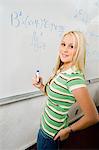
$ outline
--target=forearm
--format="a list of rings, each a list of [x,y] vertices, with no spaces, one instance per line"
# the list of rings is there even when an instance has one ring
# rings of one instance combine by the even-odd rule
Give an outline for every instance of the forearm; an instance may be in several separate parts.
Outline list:
[[[45,92],[44,87],[45,87],[44,84],[41,84],[39,88],[41,92]]]
[[[98,115],[96,119],[94,118],[95,119],[88,118],[84,116],[77,121],[71,125],[70,126],[73,132],[74,131],[75,132],[76,131],[84,129],[90,126],[95,124],[95,123],[99,122],[99,117]]]
[[[78,103],[78,104],[81,108],[81,109],[84,114],[84,116],[77,121],[71,125],[72,130],[75,131],[81,130],[86,128],[90,126],[95,124],[95,123],[99,122],[99,115],[96,107],[94,102],[91,98],[87,89],[85,88],[79,88],[74,90],[73,89],[73,94]]]

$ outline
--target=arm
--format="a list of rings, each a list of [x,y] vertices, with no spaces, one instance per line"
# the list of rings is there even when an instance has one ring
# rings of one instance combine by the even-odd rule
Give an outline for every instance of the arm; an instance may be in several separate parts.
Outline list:
[[[84,116],[76,122],[71,125],[71,129],[74,131],[76,131],[84,129],[98,122],[99,120],[99,116],[97,110],[93,101],[90,96],[86,87],[82,87],[84,88],[79,88],[72,91],[72,92],[76,99],[84,114]]]
[[[42,84],[38,87],[42,93],[43,91],[44,93],[44,84]]]
[[[82,88],[78,88],[72,91],[72,92],[74,95],[77,101],[77,102],[80,106],[84,114],[84,116],[80,119],[74,123],[70,126],[64,129],[61,129],[55,137],[54,140],[57,140],[55,139],[60,138],[61,141],[65,140],[67,137],[68,139],[68,137],[71,132],[72,131],[76,131],[84,129],[98,122],[99,120],[99,115],[96,108],[94,103],[90,96],[86,87],[80,87]]]

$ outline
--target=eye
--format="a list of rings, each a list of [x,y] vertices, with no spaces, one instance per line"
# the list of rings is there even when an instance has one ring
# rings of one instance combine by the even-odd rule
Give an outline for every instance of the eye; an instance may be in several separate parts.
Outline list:
[[[62,46],[66,46],[66,44],[65,43],[61,43]]]
[[[74,48],[72,44],[70,47],[73,48]]]

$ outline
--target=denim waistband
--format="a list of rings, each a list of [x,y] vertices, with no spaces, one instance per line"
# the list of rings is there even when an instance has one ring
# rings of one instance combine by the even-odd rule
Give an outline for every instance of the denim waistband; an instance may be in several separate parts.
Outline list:
[[[50,141],[59,142],[60,140],[60,138],[58,138],[58,139],[54,141],[54,137],[56,136],[52,137],[48,136],[40,127],[39,131],[42,136],[46,139],[49,139]]]
[[[53,141],[53,136],[52,138],[49,136],[40,128],[39,131],[42,135],[44,138],[48,139],[52,139]]]

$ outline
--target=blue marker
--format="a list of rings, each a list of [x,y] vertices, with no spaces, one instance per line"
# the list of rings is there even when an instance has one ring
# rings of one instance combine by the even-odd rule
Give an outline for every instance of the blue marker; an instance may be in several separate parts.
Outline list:
[[[36,79],[38,83],[40,81],[40,77],[39,79],[40,75],[39,70],[38,71],[37,69],[36,74],[37,79]]]

